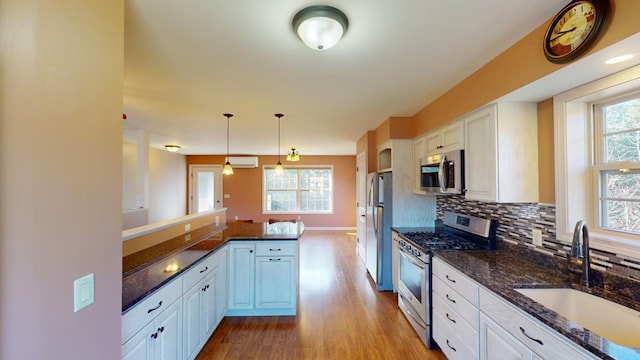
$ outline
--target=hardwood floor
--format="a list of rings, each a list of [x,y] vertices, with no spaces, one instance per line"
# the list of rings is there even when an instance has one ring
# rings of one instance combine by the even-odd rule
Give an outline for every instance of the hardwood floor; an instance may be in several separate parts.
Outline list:
[[[196,360],[219,359],[417,359],[427,360],[445,359],[441,352],[428,350],[419,339],[397,306],[397,296],[391,292],[376,292],[364,265],[355,252],[355,237],[344,232],[306,231],[300,240],[300,274],[298,316],[262,317],[225,317]]]

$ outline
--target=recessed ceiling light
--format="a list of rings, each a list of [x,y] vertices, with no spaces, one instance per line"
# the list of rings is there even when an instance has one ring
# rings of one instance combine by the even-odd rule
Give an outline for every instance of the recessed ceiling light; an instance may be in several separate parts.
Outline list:
[[[630,54],[626,54],[626,55],[617,56],[607,60],[607,61],[604,63],[609,65],[614,64],[620,63],[628,60],[632,58],[634,56]]]

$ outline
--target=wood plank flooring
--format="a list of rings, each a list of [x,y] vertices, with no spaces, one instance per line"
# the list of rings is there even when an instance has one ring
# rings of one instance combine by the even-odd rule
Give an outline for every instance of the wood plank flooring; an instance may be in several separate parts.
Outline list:
[[[306,231],[299,241],[300,253],[300,276],[298,312],[297,316],[264,317],[225,317],[196,360],[221,359],[401,359],[441,360],[445,358],[441,352],[428,350],[417,336],[397,306],[397,294],[376,291],[363,263],[356,254],[355,236],[335,231]]]

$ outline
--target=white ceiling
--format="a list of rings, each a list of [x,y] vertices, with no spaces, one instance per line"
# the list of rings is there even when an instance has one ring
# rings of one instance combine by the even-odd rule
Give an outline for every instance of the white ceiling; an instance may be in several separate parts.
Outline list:
[[[235,154],[276,154],[278,146],[277,120],[272,114],[282,112],[281,153],[292,147],[299,149],[301,155],[355,155],[357,140],[368,130],[373,130],[389,116],[411,116],[544,22],[566,4],[569,0],[543,0],[531,1],[509,0],[333,0],[322,3],[340,8],[349,18],[350,26],[342,41],[334,48],[321,52],[309,49],[298,39],[291,28],[291,19],[297,11],[316,2],[285,0],[127,0],[125,12],[125,79],[124,84],[125,140],[131,140],[132,130],[149,130],[151,147],[162,148],[164,144],[179,144],[183,154],[226,154],[226,111],[235,114],[230,124],[230,153]]]

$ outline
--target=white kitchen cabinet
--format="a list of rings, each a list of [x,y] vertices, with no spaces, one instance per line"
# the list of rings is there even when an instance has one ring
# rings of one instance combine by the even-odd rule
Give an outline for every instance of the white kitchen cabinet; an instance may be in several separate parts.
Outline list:
[[[399,281],[399,269],[400,263],[399,258],[398,241],[400,241],[400,235],[394,230],[392,233],[392,276],[393,292],[397,292]]]
[[[217,295],[216,306],[216,327],[227,313],[228,307],[228,291],[229,287],[228,270],[228,246],[223,246],[217,253],[218,274],[216,294]]]
[[[477,305],[478,299],[478,285],[470,279],[435,257],[432,265],[433,273],[432,279],[433,337],[447,357],[449,359],[478,359],[478,319],[479,313]]]
[[[480,338],[480,359],[484,360],[495,359],[492,355],[513,352],[517,354],[521,352],[525,354],[525,358],[536,357],[540,359],[565,359],[580,360],[597,358],[585,350],[571,343],[555,331],[493,293],[481,288],[479,292],[479,297],[481,316],[485,316],[481,319]],[[523,352],[522,347],[529,350]]]
[[[182,354],[181,349],[182,341],[181,337],[182,331],[182,302],[177,300],[167,307],[150,322],[144,326],[126,342],[122,346],[122,359],[134,359],[175,360],[182,359]]]
[[[427,193],[421,189],[421,159],[426,157],[425,136],[421,136],[413,139],[413,167],[414,175],[413,192],[417,194],[424,195]]]
[[[229,310],[244,309],[254,309],[255,279],[255,242],[248,241],[234,243],[229,246],[229,305]]]
[[[538,202],[538,158],[537,135],[537,108],[535,103],[497,103],[480,109],[464,117],[465,149],[465,199],[494,202]]]
[[[183,312],[184,316],[183,335],[183,347],[184,359],[194,359],[213,332],[217,324],[216,301],[218,297],[217,293],[218,285],[218,268],[216,267],[206,273],[203,278],[184,294],[183,299]],[[190,271],[198,272],[200,269],[194,269]]]
[[[464,149],[465,147],[464,138],[465,131],[464,122],[461,120],[456,120],[433,131],[429,132],[425,135],[425,150],[426,152],[424,156],[439,154],[450,151]]]
[[[484,360],[497,359],[532,359],[533,354],[532,351],[497,324],[485,315],[481,313],[480,320],[480,332],[481,354],[480,359]]]
[[[230,274],[229,291],[230,295],[228,315],[239,316],[295,315],[297,310],[298,283],[298,247],[297,241],[244,241],[230,245],[229,276]]]
[[[256,308],[291,308],[296,306],[296,297],[297,297],[295,281],[296,281],[296,263],[295,256],[258,256],[256,259]]]

